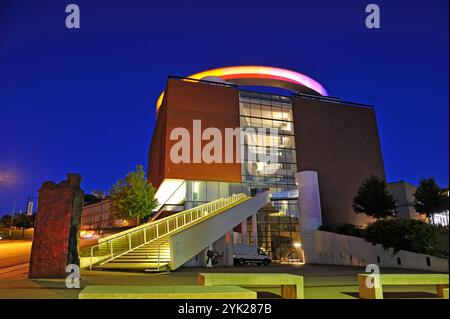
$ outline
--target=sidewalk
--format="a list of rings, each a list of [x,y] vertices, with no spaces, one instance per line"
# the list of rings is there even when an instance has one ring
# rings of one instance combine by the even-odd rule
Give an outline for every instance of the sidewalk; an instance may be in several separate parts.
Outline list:
[[[61,298],[76,299],[81,289],[88,285],[196,285],[198,272],[242,272],[289,273],[305,276],[305,299],[352,299],[357,298],[357,273],[364,272],[364,268],[318,265],[301,265],[297,266],[277,265],[272,265],[267,267],[241,267],[208,269],[200,268],[183,268],[171,273],[146,273],[138,272],[134,273],[122,272],[81,270],[82,280],[80,289],[66,289],[64,280],[28,280],[23,274],[18,278],[11,277],[6,280],[0,280],[0,299],[7,298],[16,298],[21,299],[34,298],[57,299]],[[435,286],[410,286],[407,293],[398,293],[399,287],[387,287],[386,292],[390,293],[394,298],[433,298],[435,293]],[[266,292],[260,295],[269,298],[277,297],[272,294],[280,294],[279,288],[260,288],[254,290]],[[382,273],[417,273],[417,271],[409,271],[394,269],[383,269]]]

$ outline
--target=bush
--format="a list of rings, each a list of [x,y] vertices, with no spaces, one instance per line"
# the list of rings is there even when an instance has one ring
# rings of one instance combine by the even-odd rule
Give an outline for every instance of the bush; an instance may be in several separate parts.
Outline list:
[[[342,234],[346,235],[359,237],[363,237],[363,229],[362,229],[355,225],[351,224],[343,224],[338,227],[336,232]]]
[[[323,225],[319,226],[318,230],[323,231],[333,232],[333,228],[332,227],[328,225],[322,224]]]
[[[419,220],[415,220],[399,218],[389,218],[387,219],[379,220],[367,226],[363,233],[366,240],[374,244],[380,244],[386,249],[393,248],[395,253],[401,250],[432,255],[441,255],[439,248],[439,230],[434,226]]]
[[[325,225],[321,225],[318,229],[321,231],[324,231],[336,233],[346,235],[359,237],[363,237],[363,233],[362,235],[363,230],[357,226],[352,224],[342,224],[338,226]]]

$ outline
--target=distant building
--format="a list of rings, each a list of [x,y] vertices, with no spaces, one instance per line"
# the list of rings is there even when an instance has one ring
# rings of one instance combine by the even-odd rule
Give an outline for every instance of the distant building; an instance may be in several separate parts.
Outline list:
[[[123,227],[132,226],[136,226],[136,220],[129,220],[119,219],[115,217],[111,210],[110,199],[105,199],[95,203],[89,202],[82,208],[81,228],[85,230],[97,230],[109,228]]]
[[[401,180],[396,182],[388,183],[387,186],[388,191],[393,195],[396,201],[398,209],[398,216],[404,218],[422,220],[437,225],[447,226],[449,218],[448,215],[448,211],[439,214],[435,214],[432,219],[429,220],[425,215],[417,213],[414,207],[414,195],[413,195],[417,188],[415,185],[406,182]]]
[[[414,207],[414,197],[413,195],[417,188],[417,187],[412,184],[406,182],[402,180],[396,182],[388,183],[387,186],[388,191],[393,195],[397,205],[398,209],[398,216],[401,217],[411,219],[419,219],[426,220],[423,215],[417,213]]]

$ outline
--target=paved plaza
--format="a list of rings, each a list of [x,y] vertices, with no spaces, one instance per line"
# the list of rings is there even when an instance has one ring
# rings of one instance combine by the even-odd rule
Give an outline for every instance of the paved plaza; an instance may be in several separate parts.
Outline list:
[[[357,274],[366,271],[360,267],[302,264],[288,265],[272,264],[268,266],[249,266],[206,268],[181,268],[169,273],[158,273],[88,270],[81,270],[81,289],[67,289],[65,285],[65,280],[28,280],[28,267],[31,240],[21,240],[19,241],[4,241],[0,243],[0,299],[11,298],[24,299],[31,298],[35,299],[46,298],[56,299],[63,298],[76,299],[82,288],[88,285],[152,285],[156,286],[167,285],[197,285],[197,274],[201,272],[258,273],[286,273],[304,276],[305,294],[305,299],[351,299],[358,298]],[[435,298],[435,286],[408,286],[407,293],[403,287],[387,286],[385,290],[385,298]],[[252,288],[258,292],[258,298],[279,298],[280,289],[271,287]],[[381,273],[427,273],[424,271],[419,271],[395,269],[381,269]]]

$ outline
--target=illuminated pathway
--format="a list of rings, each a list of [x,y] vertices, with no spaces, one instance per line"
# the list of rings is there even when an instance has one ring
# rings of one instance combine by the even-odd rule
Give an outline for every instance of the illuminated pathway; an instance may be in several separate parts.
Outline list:
[[[5,279],[12,278],[26,278],[28,271],[28,265],[30,257],[31,245],[31,240],[25,240],[21,241],[8,241],[0,242],[0,281]]]

